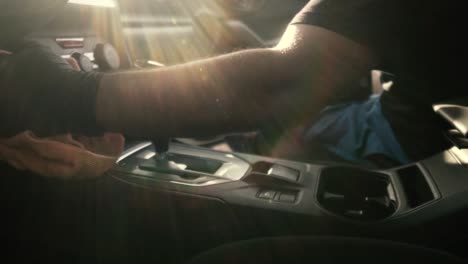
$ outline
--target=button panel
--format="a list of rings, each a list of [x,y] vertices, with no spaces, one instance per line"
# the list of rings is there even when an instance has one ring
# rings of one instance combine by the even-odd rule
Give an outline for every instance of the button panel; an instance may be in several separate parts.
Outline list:
[[[297,199],[297,194],[298,193],[289,191],[283,192],[275,190],[267,189],[263,189],[265,190],[260,190],[258,194],[257,195],[258,198],[266,200],[273,200],[278,202],[289,203],[295,203]]]
[[[257,198],[268,200],[273,200],[275,197],[277,193],[276,191],[270,190],[263,190],[259,192],[257,196],[259,197]]]

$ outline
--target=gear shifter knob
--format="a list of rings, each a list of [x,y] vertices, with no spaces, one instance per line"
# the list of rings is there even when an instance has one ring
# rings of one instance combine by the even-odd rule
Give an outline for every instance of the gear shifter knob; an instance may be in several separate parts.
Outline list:
[[[156,157],[159,159],[164,159],[169,149],[169,145],[170,139],[168,138],[161,138],[163,139],[158,139],[152,140],[153,146],[156,153]]]
[[[155,152],[156,153],[155,158],[156,165],[158,169],[163,170],[169,171],[178,170],[178,166],[174,163],[169,161],[167,153],[169,149],[169,145],[170,139],[168,138],[161,138],[152,141]]]

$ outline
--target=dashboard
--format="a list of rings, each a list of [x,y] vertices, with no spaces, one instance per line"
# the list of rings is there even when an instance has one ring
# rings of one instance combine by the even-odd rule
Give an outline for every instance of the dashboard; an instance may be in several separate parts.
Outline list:
[[[287,1],[271,0],[253,1],[223,0],[174,1],[158,0],[154,1],[138,0],[120,0],[118,7],[115,0],[71,0],[61,12],[51,9],[47,19],[35,24],[44,24],[46,20],[48,25],[39,30],[29,26],[33,33],[29,37],[50,47],[65,58],[74,57],[85,70],[114,70],[118,68],[126,69],[141,65],[150,66],[146,61],[151,61],[158,65],[172,65],[241,49],[275,45],[290,19],[303,6],[303,1]],[[120,65],[115,63],[117,56],[100,60],[102,56],[95,56],[95,50],[100,43],[97,54],[118,54]],[[102,52],[103,44],[110,52]],[[39,13],[34,16],[45,17]],[[49,0],[40,0],[45,3]]]
[[[65,6],[47,26],[35,31],[26,37],[29,40],[35,41],[50,48],[57,54],[66,59],[73,58],[77,61],[82,71],[113,71],[121,68],[121,64],[127,65],[130,63],[126,59],[125,51],[122,44],[119,24],[116,19],[118,19],[117,12],[114,6],[110,5],[105,1],[99,1],[100,5],[88,4],[94,1],[75,0]],[[113,33],[115,37],[109,37],[109,32]]]
[[[234,10],[243,14],[252,14],[264,7],[267,2],[267,0],[224,0],[223,3],[228,8]]]

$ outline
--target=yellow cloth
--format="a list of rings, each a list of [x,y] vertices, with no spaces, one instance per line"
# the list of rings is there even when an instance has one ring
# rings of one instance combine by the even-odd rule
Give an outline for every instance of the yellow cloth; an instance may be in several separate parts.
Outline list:
[[[83,137],[85,136],[74,137],[70,134],[57,136],[46,138],[39,138],[30,131],[27,131],[10,138],[4,139],[0,139],[0,159],[8,163],[12,166],[20,170],[28,170],[43,176],[65,179],[79,179],[99,177],[113,167],[118,157],[123,151],[124,141],[124,137],[119,134],[108,133],[101,137]]]
[[[101,176],[114,165],[119,155],[123,152],[124,142],[124,137],[119,134],[107,133],[100,137],[83,137],[85,136],[74,137],[70,134],[46,138],[39,138],[30,131],[26,131],[10,138],[0,138],[0,159],[8,163],[12,166],[20,170],[28,170],[43,176],[65,179],[76,179],[91,178]],[[80,70],[78,63],[72,58],[66,59],[76,71]],[[0,50],[0,55],[11,55],[10,51]]]

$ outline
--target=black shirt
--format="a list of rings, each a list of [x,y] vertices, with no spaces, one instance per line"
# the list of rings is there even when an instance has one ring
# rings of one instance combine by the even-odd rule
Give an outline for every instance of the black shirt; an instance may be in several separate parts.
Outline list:
[[[447,0],[443,1],[427,0],[312,0],[293,20],[293,24],[309,24],[325,28],[336,32],[368,47],[379,57],[379,69],[396,74],[395,84],[389,92],[384,92],[381,98],[383,113],[390,123],[401,145],[410,157],[417,160],[434,154],[446,147],[437,118],[432,110],[432,104],[438,101],[468,95],[468,87],[464,88],[464,68],[462,64],[466,54],[462,31],[464,27],[462,1]]]

